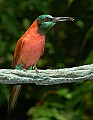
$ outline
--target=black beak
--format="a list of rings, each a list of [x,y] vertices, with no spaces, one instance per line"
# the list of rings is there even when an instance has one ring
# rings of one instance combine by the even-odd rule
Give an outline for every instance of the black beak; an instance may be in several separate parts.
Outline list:
[[[53,20],[54,24],[55,23],[63,21],[74,21],[74,18],[72,17],[54,17]]]

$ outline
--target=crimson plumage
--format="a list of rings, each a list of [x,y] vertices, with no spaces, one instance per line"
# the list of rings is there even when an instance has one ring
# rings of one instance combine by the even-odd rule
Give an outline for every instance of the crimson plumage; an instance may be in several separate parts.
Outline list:
[[[39,33],[37,26],[37,20],[34,21],[34,22],[25,33],[18,41],[15,49],[14,56],[14,67],[18,66],[18,65],[22,64],[24,69],[29,69],[30,66],[35,66],[37,63],[41,55],[42,56],[44,52],[45,39],[45,35]]]

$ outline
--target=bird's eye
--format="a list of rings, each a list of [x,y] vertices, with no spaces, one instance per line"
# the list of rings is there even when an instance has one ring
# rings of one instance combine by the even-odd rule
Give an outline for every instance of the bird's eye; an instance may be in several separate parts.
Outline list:
[[[48,19],[48,17],[45,17],[45,21],[49,20]]]
[[[52,18],[45,17],[44,21],[48,22],[46,21],[52,21]]]

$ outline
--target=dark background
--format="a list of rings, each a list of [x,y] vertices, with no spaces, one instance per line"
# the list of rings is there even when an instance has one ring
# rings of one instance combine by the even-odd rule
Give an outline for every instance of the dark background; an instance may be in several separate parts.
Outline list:
[[[15,47],[17,41],[28,28],[37,17],[42,14],[49,14],[53,16],[72,16],[77,18],[74,22],[63,22],[58,24],[49,31],[46,37],[46,41],[45,52],[41,59],[39,61],[37,65],[38,69],[56,68],[60,68],[77,66],[87,64],[93,63],[93,0],[41,0],[12,0],[0,0],[0,68],[6,68],[11,69],[13,61],[13,54]],[[37,86],[33,84],[29,85],[24,85],[22,90],[18,101],[17,106],[13,115],[13,120],[93,120],[93,81],[87,81],[85,82],[76,83],[68,84],[64,84],[48,86]],[[0,120],[4,120],[6,116],[8,97],[9,99],[10,90],[13,86],[5,85],[0,84]]]

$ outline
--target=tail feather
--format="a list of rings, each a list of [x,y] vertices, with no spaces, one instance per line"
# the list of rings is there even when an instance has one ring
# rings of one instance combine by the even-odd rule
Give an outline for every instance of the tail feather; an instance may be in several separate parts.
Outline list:
[[[21,85],[14,85],[12,91],[12,93],[11,93],[8,105],[7,118],[7,120],[11,120],[12,118],[13,111],[16,105],[18,99],[19,93],[20,95]]]

